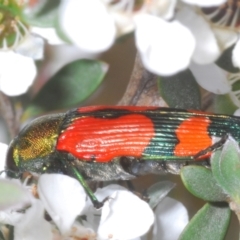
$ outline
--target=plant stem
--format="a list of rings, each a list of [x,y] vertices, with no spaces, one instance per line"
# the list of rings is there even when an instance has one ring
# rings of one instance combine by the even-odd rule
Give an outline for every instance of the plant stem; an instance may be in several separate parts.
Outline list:
[[[1,115],[4,119],[7,125],[10,136],[12,138],[17,134],[19,129],[19,125],[17,119],[15,109],[10,98],[2,92],[0,90],[0,111]]]
[[[130,81],[124,94],[122,98],[119,102],[118,105],[134,105],[149,106],[153,106],[166,107],[167,105],[165,101],[161,97],[159,93],[158,88],[157,76],[147,71],[143,66],[140,58],[138,54],[136,57],[134,66]]]

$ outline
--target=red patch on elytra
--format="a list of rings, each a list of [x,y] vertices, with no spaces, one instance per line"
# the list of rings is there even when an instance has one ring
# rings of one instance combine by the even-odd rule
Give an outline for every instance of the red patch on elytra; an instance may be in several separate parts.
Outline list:
[[[212,140],[208,133],[208,127],[211,122],[212,121],[205,117],[193,117],[183,121],[176,130],[176,134],[179,141],[175,148],[174,153],[177,156],[193,156],[200,152],[202,150],[203,150],[212,145]],[[199,160],[203,158],[209,157],[209,153],[205,155],[200,157]]]
[[[110,162],[114,157],[125,156],[141,157],[143,152],[154,135],[154,127],[150,118],[140,114],[129,114],[120,117],[111,119],[105,118],[106,119],[91,117],[81,117],[74,120],[59,136],[56,148],[61,151],[66,151],[72,154],[81,160],[89,161],[94,159],[99,162]]]

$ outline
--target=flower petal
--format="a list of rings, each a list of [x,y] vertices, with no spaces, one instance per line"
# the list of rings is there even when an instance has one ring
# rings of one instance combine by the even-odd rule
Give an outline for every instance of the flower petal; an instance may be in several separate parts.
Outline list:
[[[15,225],[14,232],[14,240],[23,240],[21,239],[28,240],[51,240],[52,238],[51,226],[49,222],[47,222],[44,218],[44,209],[42,204],[39,200],[35,200],[35,202],[32,207],[27,210],[24,216],[19,223]]]
[[[114,11],[110,13],[112,14],[111,15],[114,19],[117,31],[117,36],[121,36],[125,34],[129,33],[133,31],[135,26],[130,12],[128,15],[128,13],[120,11]]]
[[[184,2],[190,4],[195,4],[202,7],[208,7],[217,6],[226,2],[228,0],[181,0]]]
[[[234,66],[240,68],[240,41],[239,39],[236,43],[236,44],[233,49],[232,54],[232,61]]]
[[[150,71],[156,74],[161,75],[171,75],[176,73],[187,68],[194,50],[195,44],[194,38],[189,30],[177,21],[167,22],[157,17],[144,14],[136,16],[136,44],[141,56],[143,62],[146,68]]]
[[[87,228],[83,226],[78,223],[74,223],[73,227],[72,228],[72,232],[71,236],[75,237],[74,238],[72,238],[77,240],[77,239],[81,240],[79,239],[85,240],[83,239],[92,240],[96,240],[96,235],[94,231],[90,228]]]
[[[51,217],[62,233],[69,231],[76,217],[80,214],[83,209],[85,205],[86,199],[86,195],[84,190],[80,184],[77,180],[67,176],[59,174],[44,174],[39,178],[38,187],[38,192],[41,199],[47,211]]]
[[[98,188],[95,193],[95,194],[99,201],[101,201],[115,193],[117,191],[128,191],[125,187],[115,184],[111,184],[103,188]]]
[[[215,35],[219,45],[224,50],[233,45],[238,39],[238,33],[233,29],[229,28],[217,27],[213,27],[212,30]]]
[[[86,215],[87,222],[91,227],[94,231],[97,231],[101,218],[101,210],[103,209],[98,209],[94,208],[92,203],[89,198],[88,198],[85,208],[82,213],[82,214]],[[102,188],[98,188],[95,193],[95,195],[99,201],[102,201],[108,197],[109,197],[117,191],[122,190],[126,191],[127,189],[119,185],[115,184],[111,184],[107,186]]]
[[[184,228],[187,224],[189,220],[187,211],[183,204],[171,198],[167,197],[157,206],[155,213],[156,215],[156,219],[154,224],[153,233],[153,240],[159,240],[159,236],[161,236],[161,240],[174,240],[178,239],[179,236]]]
[[[49,44],[55,45],[56,43],[56,45],[60,44],[64,44],[65,42],[57,35],[56,30],[55,28],[44,28],[36,27],[32,27],[31,30],[32,33],[35,33],[47,40]]]
[[[115,239],[131,239],[136,238],[146,233],[152,225],[154,220],[154,216],[152,211],[148,204],[140,199],[136,196],[130,192],[120,190],[111,195],[110,200],[104,204],[102,211],[102,215],[98,232],[99,239],[106,239],[110,238]]]
[[[31,34],[29,35],[24,40],[24,41],[20,43],[15,51],[17,53],[30,58],[37,60],[42,60],[44,56],[44,42],[43,38],[39,37],[40,36],[32,35]]]
[[[201,65],[196,64],[192,62],[190,66],[190,70],[191,70],[196,80],[201,87],[207,90],[216,94],[225,94],[231,91],[231,87],[227,79],[227,75],[225,71],[220,68],[215,64]]]
[[[193,59],[196,63],[201,64],[206,64],[214,62],[220,55],[221,52],[214,34],[211,29],[210,26],[206,20],[200,15],[195,12],[192,8],[188,7],[184,7],[180,9],[176,15],[176,17],[179,21],[190,29],[195,38],[196,42],[196,46],[193,55]]]
[[[21,220],[24,215],[23,213],[20,213],[13,211],[10,209],[11,210],[0,211],[0,223],[3,224],[8,224],[14,226]]]
[[[65,33],[70,39],[70,40],[80,48],[86,51],[91,52],[101,52],[107,50],[113,43],[115,39],[116,31],[115,25],[114,21],[112,17],[107,11],[107,9],[103,3],[99,0],[66,0],[62,2],[59,11],[59,17],[60,25]]]
[[[233,115],[236,116],[240,116],[240,108],[238,108],[234,113]]]
[[[37,72],[35,64],[32,58],[26,57],[22,55],[14,53],[15,52],[9,51],[1,51],[0,54],[0,63],[1,67],[0,72],[0,90],[4,92],[6,94],[10,96],[14,96],[22,94],[26,92],[31,84],[32,84]]]

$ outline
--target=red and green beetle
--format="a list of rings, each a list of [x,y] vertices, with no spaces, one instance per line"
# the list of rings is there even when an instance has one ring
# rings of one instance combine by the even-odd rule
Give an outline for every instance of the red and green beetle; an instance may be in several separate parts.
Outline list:
[[[223,144],[226,136],[230,135],[240,142],[240,117],[206,113],[198,111],[190,111],[179,109],[152,107],[120,106],[94,106],[78,108],[61,114],[47,115],[36,119],[26,126],[11,143],[8,151],[6,167],[8,173],[22,173],[26,171],[38,173],[61,173],[69,175],[79,180],[96,207],[101,206],[86,182],[87,181],[128,180],[144,174],[165,172],[178,173],[181,167],[192,162],[204,162],[196,160],[202,160],[208,158],[213,150]],[[214,136],[220,139],[217,143],[213,143]]]

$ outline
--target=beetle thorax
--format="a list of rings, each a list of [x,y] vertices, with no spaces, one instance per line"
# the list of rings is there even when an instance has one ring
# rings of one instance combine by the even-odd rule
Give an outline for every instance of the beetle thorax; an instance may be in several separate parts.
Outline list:
[[[43,158],[48,155],[54,151],[57,139],[59,132],[59,128],[62,121],[62,118],[59,117],[59,114],[55,115],[41,117],[35,120],[25,127],[20,133],[17,138],[14,139],[13,146],[14,146],[13,153],[13,157],[17,166],[20,162],[24,162],[36,159]]]

